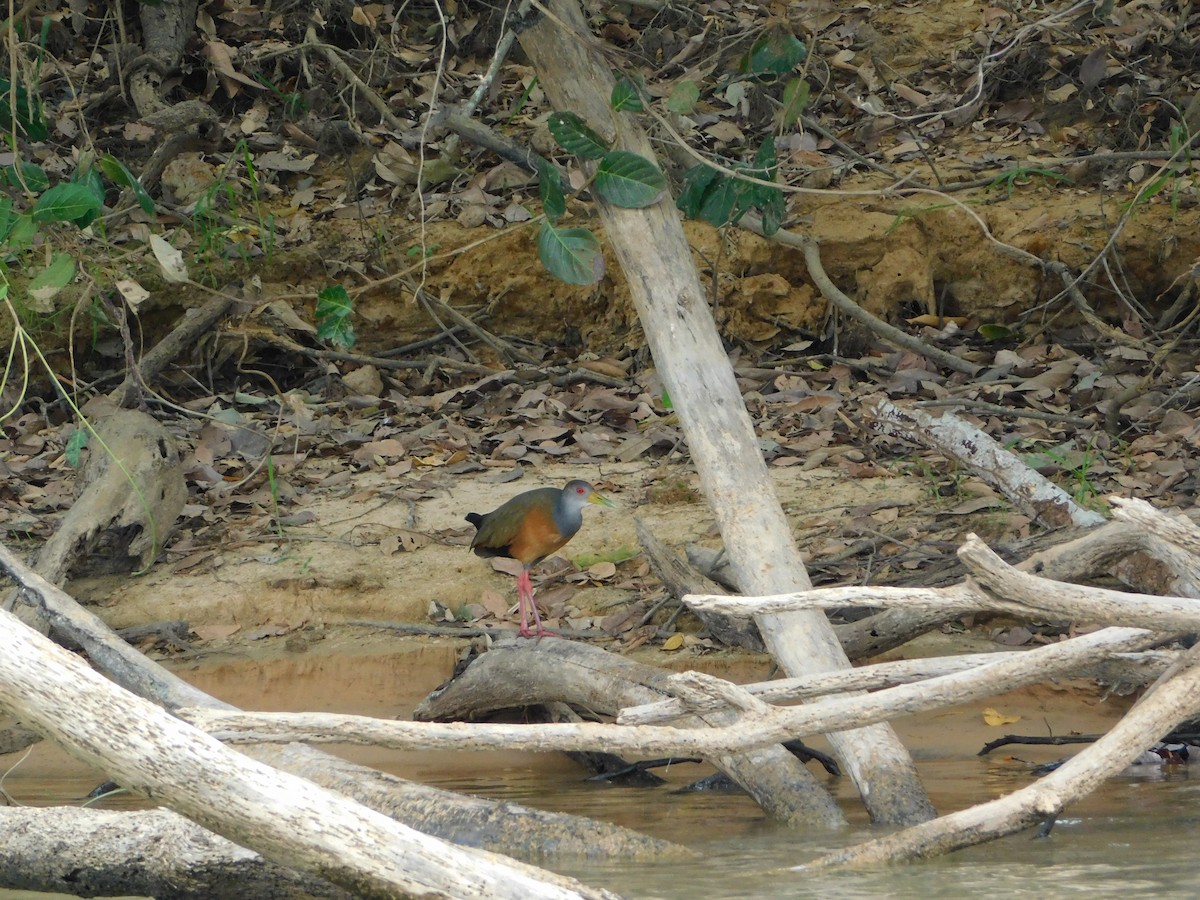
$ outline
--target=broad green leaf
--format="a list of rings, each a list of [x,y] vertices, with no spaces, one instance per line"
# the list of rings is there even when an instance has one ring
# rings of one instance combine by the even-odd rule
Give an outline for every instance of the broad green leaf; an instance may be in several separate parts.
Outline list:
[[[336,347],[348,349],[354,346],[356,339],[350,317],[353,310],[353,304],[344,286],[334,285],[319,291],[315,313],[318,337]]]
[[[80,227],[85,227],[94,220],[103,206],[105,195],[105,188],[99,171],[90,162],[72,174],[70,181],[88,189],[97,200],[98,206],[95,211],[79,219],[72,220]]]
[[[15,225],[18,220],[18,215],[14,210],[12,198],[4,195],[0,195],[0,244],[6,242]]]
[[[757,204],[762,216],[762,225],[764,234],[769,237],[779,230],[786,215],[786,202],[782,190],[776,189],[770,191],[770,196],[763,202]]]
[[[14,117],[10,101],[14,94],[16,98],[16,123],[32,141],[45,141],[49,136],[49,131],[46,125],[40,98],[36,96],[31,99],[24,86],[18,84],[14,92],[8,79],[0,79],[0,122],[11,123]]]
[[[781,114],[783,127],[790,128],[799,120],[807,105],[810,93],[810,87],[805,79],[792,79],[784,88]]]
[[[545,215],[552,220],[556,220],[565,214],[566,208],[565,197],[560,175],[554,167],[548,164],[539,166],[539,191]]]
[[[87,186],[70,182],[64,182],[50,188],[40,196],[33,207],[32,214],[35,221],[40,223],[57,222],[74,222],[85,226],[99,211],[103,202]]]
[[[700,93],[698,85],[694,81],[684,80],[675,84],[670,96],[666,102],[666,107],[671,111],[683,115],[691,113],[699,99]]]
[[[538,254],[545,268],[554,276],[567,283],[583,285],[596,283],[603,277],[605,264],[598,239],[585,228],[559,229],[547,221],[542,224],[537,239]]]
[[[708,166],[700,164],[692,167],[684,175],[683,180],[684,186],[677,200],[676,205],[687,217],[695,219],[700,218],[700,212],[705,194],[719,174],[716,170]]]
[[[29,284],[28,293],[31,308],[40,313],[48,313],[54,311],[53,298],[73,280],[76,271],[74,259],[68,254],[63,252],[55,252],[49,265],[39,273]]]
[[[79,468],[81,459],[81,452],[87,446],[90,434],[86,428],[76,427],[71,433],[64,451],[64,457],[67,463],[73,468]]]
[[[99,158],[98,163],[110,181],[117,185],[127,187],[132,190],[139,205],[146,214],[153,214],[155,209],[154,202],[131,171],[118,159],[111,154],[105,154]]]
[[[653,163],[641,156],[627,151],[611,151],[603,157],[595,173],[594,188],[599,195],[615,205],[625,208],[644,208],[658,201],[667,187],[666,178]]]
[[[773,171],[777,164],[777,160],[773,135],[768,134],[756,154],[753,165],[761,172],[755,176],[768,180],[774,177]]]
[[[724,226],[734,219],[734,210],[738,200],[738,183],[733,179],[721,175],[703,196],[699,211],[698,218],[708,222],[716,227]]]
[[[637,87],[629,77],[622,77],[615,83],[611,93],[610,104],[613,110],[620,111],[640,112],[645,110]]]
[[[15,186],[20,185],[23,179],[25,187],[35,194],[45,191],[49,186],[49,178],[44,169],[34,164],[26,162],[21,162],[18,171],[17,167],[11,165],[3,167],[3,177],[6,183]]]
[[[701,164],[690,169],[684,176],[685,187],[675,205],[690,218],[702,220],[719,227],[729,223],[738,197],[737,183],[711,167]]]
[[[566,151],[585,159],[599,159],[608,152],[608,144],[576,114],[572,112],[559,112],[551,115],[548,120],[548,128],[558,144]]]
[[[994,323],[984,323],[979,326],[977,330],[981,337],[988,341],[1007,340],[1017,337],[1016,333],[1006,326]]]
[[[753,75],[785,75],[806,58],[807,52],[805,45],[790,33],[778,28],[772,28],[757,39],[746,56],[742,60],[739,67],[741,71]]]
[[[11,249],[23,247],[32,242],[38,231],[37,227],[32,214],[27,212],[17,216],[5,241],[5,245]]]

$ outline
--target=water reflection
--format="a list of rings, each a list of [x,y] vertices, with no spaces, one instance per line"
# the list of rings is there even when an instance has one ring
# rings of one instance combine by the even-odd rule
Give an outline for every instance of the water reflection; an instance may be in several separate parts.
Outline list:
[[[1048,839],[1034,840],[1031,832],[919,864],[839,872],[823,872],[792,869],[824,854],[880,835],[864,823],[847,779],[837,780],[836,791],[851,816],[860,819],[842,834],[808,834],[771,825],[747,797],[727,794],[676,794],[671,791],[710,770],[696,765],[679,765],[661,771],[668,785],[643,789],[588,783],[571,763],[558,755],[393,753],[356,747],[346,754],[399,775],[457,791],[597,818],[682,843],[700,852],[699,860],[651,865],[585,862],[556,864],[553,868],[635,899],[652,900],[833,896],[950,898],[967,896],[1042,897],[1152,895],[1158,898],[1195,897],[1194,828],[1200,785],[1189,781],[1187,767],[1144,767],[1132,769],[1065,813]],[[939,810],[948,811],[995,798],[1030,782],[1029,766],[1021,761],[972,758],[921,761],[918,769]],[[4,782],[19,801],[45,805],[76,802],[98,783],[98,775],[43,745]],[[98,808],[129,808],[139,801],[126,795],[100,801]],[[0,898],[17,897],[0,889]]]

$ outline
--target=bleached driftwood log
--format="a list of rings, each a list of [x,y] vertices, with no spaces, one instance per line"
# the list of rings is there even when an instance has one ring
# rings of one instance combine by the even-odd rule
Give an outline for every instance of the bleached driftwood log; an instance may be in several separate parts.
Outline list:
[[[969,535],[958,554],[986,590],[982,590],[971,581],[943,589],[870,587],[827,588],[768,597],[732,597],[724,595],[689,595],[684,602],[712,611],[744,615],[755,614],[763,610],[782,611],[860,606],[902,606],[909,608],[998,611],[1023,616],[1038,615],[1097,624],[1118,624],[1168,632],[1200,630],[1200,599],[1137,594],[1054,581],[1024,573],[1000,560],[976,535]]]
[[[6,649],[0,656],[0,707],[46,734],[78,759],[103,771],[129,790],[153,797],[209,829],[278,863],[324,879],[362,896],[393,897],[397,894],[508,897],[553,897],[610,896],[575,882],[483,851],[468,850],[421,834],[335,793],[245,757],[171,716],[158,706],[121,689],[90,669],[84,662],[0,610],[0,637]]]
[[[875,864],[930,857],[993,840],[1054,819],[1066,806],[1091,792],[1138,757],[1145,748],[1183,722],[1200,713],[1200,647],[1194,648],[1102,738],[1032,785],[997,799],[819,859],[804,867]]]
[[[78,496],[52,536],[39,551],[35,569],[48,581],[59,585],[80,557],[96,552],[110,569],[114,564],[128,571],[150,566],[170,533],[183,507],[187,492],[179,454],[171,435],[153,417],[136,410],[116,410],[98,420],[91,454],[77,481]],[[25,608],[15,609],[15,591],[6,597],[3,608],[16,612],[21,619],[44,631],[45,625],[36,621],[36,612]]]
[[[768,707],[759,700],[738,705],[751,713],[733,725],[714,728],[609,725],[588,723],[528,725],[406,722],[327,713],[247,713],[205,709],[181,710],[180,716],[225,741],[294,741],[367,743],[399,749],[515,749],[545,752],[556,750],[596,750],[635,755],[697,755],[712,758],[817,733],[856,727],[997,694],[1062,674],[1105,654],[1136,651],[1159,638],[1143,629],[1110,628],[1009,656],[965,671],[878,691],[872,694],[833,698],[797,707]],[[695,672],[670,676],[667,680],[690,692],[710,690],[712,679],[699,678]],[[728,695],[719,692],[700,705],[728,705]],[[528,689],[514,684],[514,699]]]
[[[0,888],[60,894],[66,889],[77,896],[151,896],[164,900],[208,900],[215,897],[328,898],[351,900],[353,894],[319,879],[267,862],[261,856],[211,832],[170,810],[106,811],[71,807],[37,808],[0,806]]]
[[[422,832],[455,842],[529,859],[549,859],[558,856],[581,858],[604,855],[639,859],[688,855],[685,848],[620,827],[566,814],[541,811],[510,803],[500,804],[406,781],[301,745],[283,746],[242,746],[242,753],[351,797]],[[188,706],[233,709],[162,668],[116,636],[98,617],[83,608],[64,592],[40,577],[0,544],[0,568],[18,581],[52,627],[84,648],[95,665],[119,685],[170,710]]]
[[[466,669],[426,698],[414,711],[414,718],[441,721],[471,718],[499,709],[562,701],[603,714],[615,715],[621,706],[643,703],[670,695],[671,674],[586,644],[564,641],[515,641],[498,644],[471,662]],[[829,825],[844,818],[829,793],[787,790],[804,765],[781,745],[739,754],[715,754],[710,760],[748,793],[774,820],[793,825],[816,822]],[[710,727],[729,726],[737,719],[732,713],[720,712],[704,715],[703,722]]]
[[[595,202],[608,239],[621,266],[660,375],[674,402],[705,492],[743,585],[755,594],[811,585],[772,485],[750,419],[717,331],[674,204],[666,197],[642,209],[621,209],[598,197]],[[636,117],[614,112],[609,102],[614,81],[611,69],[575,0],[548,0],[518,36],[555,108],[575,112],[616,147],[654,160],[654,147]],[[929,819],[934,813],[906,750],[889,727],[879,725],[853,733],[829,735],[830,740],[875,822],[898,824]],[[850,667],[824,616],[813,613],[757,617],[758,626],[771,653],[791,676]],[[813,777],[799,771],[790,792],[826,793]],[[827,811],[828,803],[814,800],[804,805]]]
[[[819,866],[889,862],[933,856],[1005,836],[1041,822],[1050,823],[1069,804],[1090,792],[1141,754],[1146,747],[1200,712],[1200,645],[1182,654],[1143,698],[1110,732],[1037,783],[1007,796],[817,860]],[[1178,540],[1189,550],[1200,546],[1200,535],[1191,522],[1158,512],[1144,502],[1110,498],[1119,515],[1161,540]],[[1024,594],[1034,588],[1022,577],[1009,579],[1007,572],[1002,583]],[[995,562],[985,557],[982,561],[990,570]],[[1114,631],[1111,627],[1096,634]]]
[[[969,654],[953,657],[907,659],[862,666],[847,672],[840,672],[746,684],[741,686],[751,694],[769,703],[778,704],[807,700],[845,691],[877,690],[888,687],[917,682],[971,670],[981,665],[1023,657],[1028,650]],[[1082,669],[1066,673],[1074,677],[1092,677],[1106,681],[1121,681],[1146,684],[1158,677],[1179,655],[1173,651],[1145,651],[1137,653],[1121,653],[1087,661]],[[671,721],[692,711],[683,700],[673,698],[621,710],[619,722],[626,725],[648,725]]]
[[[986,482],[1001,491],[1037,522],[1051,528],[1069,524],[1091,526],[1103,524],[1105,520],[1099,513],[1079,507],[1067,493],[1014,457],[985,432],[949,413],[936,418],[918,409],[900,408],[881,396],[865,401],[862,409],[871,427],[882,433],[941,450],[948,457],[962,461]]]

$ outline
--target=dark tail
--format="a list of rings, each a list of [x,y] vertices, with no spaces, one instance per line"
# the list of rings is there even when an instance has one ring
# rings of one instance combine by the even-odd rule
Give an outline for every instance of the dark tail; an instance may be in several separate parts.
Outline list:
[[[478,531],[483,521],[483,515],[473,512],[465,515],[465,520],[474,526]]]

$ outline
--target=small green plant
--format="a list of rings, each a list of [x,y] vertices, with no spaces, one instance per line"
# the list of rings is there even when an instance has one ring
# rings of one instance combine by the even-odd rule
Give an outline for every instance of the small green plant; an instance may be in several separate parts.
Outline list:
[[[951,203],[944,203],[918,207],[904,207],[898,212],[885,233],[889,235],[908,221],[915,220],[926,214],[955,206]]]
[[[256,72],[253,76],[281,101],[285,118],[290,121],[296,120],[309,110],[300,93],[295,91],[284,91],[270,79],[260,72]]]
[[[68,465],[74,468],[80,468],[82,452],[89,442],[89,434],[87,430],[82,428],[76,428],[72,432],[64,449],[64,457]]]
[[[779,229],[786,214],[784,193],[773,184],[778,166],[774,141],[770,135],[759,148],[752,163],[728,163],[723,171],[706,164],[695,165],[684,174],[684,187],[676,204],[688,217],[705,221],[717,227],[738,223],[748,212],[756,210],[761,215],[763,232],[769,236]],[[759,36],[749,50],[739,61],[736,74],[722,81],[713,92],[727,96],[732,89],[744,95],[743,82],[765,89],[773,86],[783,77],[791,73],[807,56],[807,47],[789,31],[781,27],[771,27]],[[778,122],[781,130],[793,127],[802,115],[809,102],[810,87],[804,79],[792,78],[784,86],[779,104]]]
[[[987,190],[1001,185],[1005,186],[1006,198],[1011,198],[1016,186],[1029,184],[1033,177],[1041,177],[1072,185],[1073,181],[1068,176],[1047,169],[1034,167],[1015,167],[1004,172],[987,185]]]
[[[573,558],[574,565],[581,570],[603,562],[610,562],[618,565],[623,562],[638,556],[642,551],[638,548],[626,545],[615,550],[603,553],[590,553],[582,554]]]
[[[257,242],[265,257],[269,259],[275,248],[275,218],[263,208],[257,169],[247,144],[243,139],[236,145],[223,166],[218,177],[197,199],[193,218],[198,255],[214,281],[218,280],[211,261],[225,256],[226,248],[232,245],[245,263],[250,260],[252,243]],[[247,217],[242,213],[243,196],[237,173],[239,167],[244,173],[252,213]],[[236,221],[245,218],[253,219],[253,224],[248,226]]]
[[[1091,441],[1083,451],[1061,453],[1055,450],[1044,451],[1046,457],[1058,465],[1068,477],[1069,491],[1074,501],[1084,507],[1097,508],[1103,506],[1099,501],[1101,492],[1093,480],[1093,471],[1100,457]]]
[[[268,451],[266,459],[267,473],[267,480],[272,502],[272,518],[278,538],[284,538],[284,529],[281,521],[280,502],[280,489],[273,462],[273,454]]]
[[[969,477],[968,473],[955,464],[947,471],[933,467],[928,461],[919,458],[911,462],[912,473],[926,483],[925,490],[933,504],[939,504],[961,500],[965,494],[965,484]]]
[[[1180,197],[1182,193],[1182,176],[1191,169],[1191,142],[1186,124],[1176,124],[1170,131],[1168,140],[1170,155],[1174,162],[1169,166],[1152,182],[1139,190],[1133,199],[1121,205],[1123,212],[1147,202],[1171,185],[1171,209],[1173,217],[1177,215]]]
[[[335,285],[323,289],[319,292],[315,314],[319,338],[340,349],[350,349],[355,345],[356,338],[351,320],[354,305],[345,287],[341,285]]]
[[[519,115],[528,101],[538,83],[538,78],[534,76],[513,105],[513,108],[508,117],[509,122]]]

